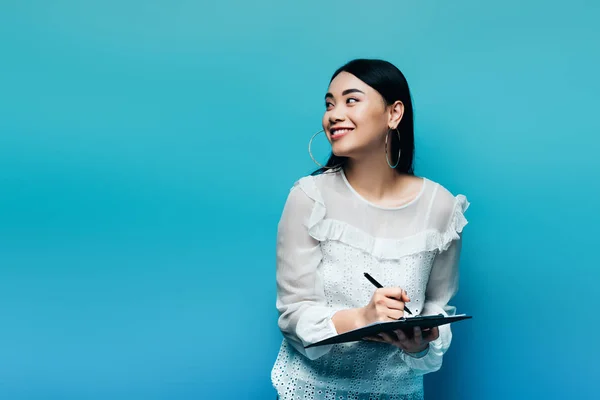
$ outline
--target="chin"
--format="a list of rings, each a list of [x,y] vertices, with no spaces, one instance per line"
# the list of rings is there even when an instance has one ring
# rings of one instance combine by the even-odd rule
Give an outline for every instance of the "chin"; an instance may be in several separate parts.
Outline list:
[[[349,157],[350,152],[336,149],[332,149],[332,154],[339,157]]]
[[[339,143],[335,143],[332,147],[332,153],[335,155],[339,157],[349,157],[357,151],[356,147],[348,144]]]

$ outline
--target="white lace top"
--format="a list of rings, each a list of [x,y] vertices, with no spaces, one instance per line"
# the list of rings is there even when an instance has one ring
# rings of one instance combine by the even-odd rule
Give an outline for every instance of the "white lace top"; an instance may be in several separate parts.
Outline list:
[[[440,337],[431,343],[425,355],[408,355],[397,347],[384,343],[365,341],[308,348],[304,346],[337,334],[331,318],[340,309],[362,307],[368,304],[376,288],[362,274],[367,271],[384,286],[404,287],[411,299],[407,305],[414,315],[456,314],[456,308],[447,304],[458,290],[459,262],[462,229],[468,223],[463,214],[470,204],[464,195],[454,196],[439,184],[424,177],[422,189],[414,200],[400,207],[386,208],[371,203],[354,191],[341,171],[305,177],[296,182],[290,191],[278,227],[277,250],[277,308],[280,314],[278,324],[284,336],[271,376],[273,385],[282,399],[421,399],[423,395],[423,375],[441,368],[443,355],[450,346],[452,335],[450,325],[440,326]]]

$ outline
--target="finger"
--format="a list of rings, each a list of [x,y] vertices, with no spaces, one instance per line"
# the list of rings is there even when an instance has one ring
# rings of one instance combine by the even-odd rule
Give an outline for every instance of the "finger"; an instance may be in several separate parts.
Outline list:
[[[397,336],[399,341],[402,342],[403,342],[407,341],[407,337],[405,333],[401,330],[396,330],[395,332]]]
[[[379,334],[387,343],[394,344],[397,340],[392,337],[392,336],[387,333],[383,333],[383,332]]]
[[[368,337],[364,337],[363,340],[378,342],[385,342],[382,338],[375,336],[366,336]]]
[[[422,332],[420,327],[419,326],[415,326],[414,329],[414,339],[415,343],[420,344],[422,344],[423,340]]]
[[[396,309],[388,309],[387,312],[388,319],[394,321],[399,319],[404,316],[404,311]]]
[[[403,303],[401,303],[396,300],[386,297],[382,297],[376,301],[376,306],[380,321],[388,321],[397,320],[401,318],[404,314],[403,307]]]
[[[438,327],[435,327],[430,330],[429,331],[426,337],[426,339],[429,343],[430,342],[439,338],[439,331]]]
[[[408,302],[410,302],[410,298],[408,295],[407,291],[401,288],[399,288],[400,291],[398,296],[392,296],[394,299],[399,301],[403,303]]]
[[[395,299],[395,300],[402,301],[404,297],[403,297],[405,292],[402,288],[398,287],[386,287],[388,288],[384,288],[378,289],[384,296]]]
[[[404,289],[402,299],[404,302],[410,302],[410,298],[407,292]]]
[[[426,328],[422,329],[422,334],[423,340],[424,342],[428,342],[432,340],[431,339],[432,333],[431,328]]]
[[[398,310],[404,313],[404,311],[405,303],[400,301],[396,299],[391,298],[387,297],[389,298],[385,298],[384,302],[383,302],[386,307],[392,310]]]

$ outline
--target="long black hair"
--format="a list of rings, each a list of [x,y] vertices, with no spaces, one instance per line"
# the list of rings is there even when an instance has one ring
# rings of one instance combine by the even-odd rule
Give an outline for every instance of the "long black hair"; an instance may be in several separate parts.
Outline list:
[[[401,156],[395,170],[399,173],[414,175],[413,163],[414,157],[414,128],[413,107],[409,88],[406,78],[398,68],[389,62],[376,59],[354,59],[336,70],[331,78],[330,83],[340,72],[347,72],[355,76],[380,94],[388,106],[399,100],[404,104],[404,114],[397,128],[400,134],[400,140],[395,130],[390,136],[388,155],[392,164],[396,163],[398,152],[401,148]],[[338,170],[346,164],[348,158],[337,156],[332,153],[325,166],[328,167],[339,166],[335,168],[319,168],[311,174],[317,175],[330,170]]]

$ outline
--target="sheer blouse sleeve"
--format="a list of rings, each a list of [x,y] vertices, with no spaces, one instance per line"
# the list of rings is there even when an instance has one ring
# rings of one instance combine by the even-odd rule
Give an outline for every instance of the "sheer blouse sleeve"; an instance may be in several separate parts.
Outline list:
[[[446,202],[447,213],[443,209],[440,214],[446,216],[444,227],[441,231],[440,247],[437,251],[429,277],[426,289],[424,305],[421,314],[426,315],[442,314],[446,316],[456,315],[456,307],[448,304],[458,291],[459,285],[459,265],[462,246],[462,231],[467,222],[463,214],[470,204],[464,196],[459,195],[450,202]],[[414,356],[403,352],[403,359],[415,372],[421,375],[439,370],[442,366],[443,356],[449,348],[452,340],[451,324],[439,326],[439,338],[429,343],[429,349],[422,355]]]
[[[320,243],[308,234],[308,222],[315,202],[299,186],[295,185],[291,190],[286,201],[278,227],[276,253],[276,272],[277,294],[276,306],[279,312],[278,325],[284,336],[295,349],[310,359],[316,359],[330,351],[332,346],[319,346],[304,350],[305,345],[333,336],[337,333],[331,317],[340,309],[328,306],[325,298],[322,278],[317,268],[322,258]]]

